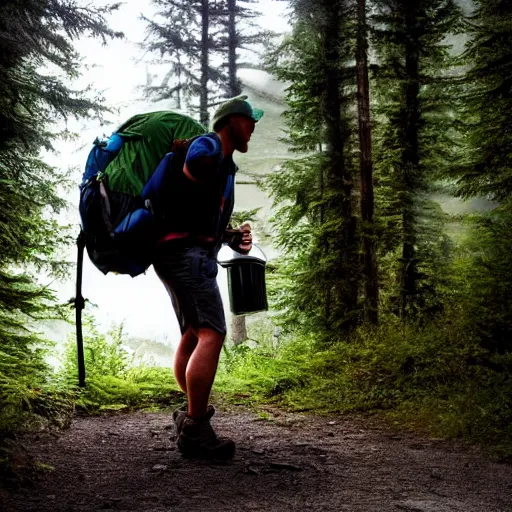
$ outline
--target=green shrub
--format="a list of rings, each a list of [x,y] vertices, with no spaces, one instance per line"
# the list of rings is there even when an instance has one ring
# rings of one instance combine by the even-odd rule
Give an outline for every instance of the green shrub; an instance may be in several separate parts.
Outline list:
[[[309,410],[317,412],[378,412],[395,420],[438,435],[458,437],[488,445],[512,455],[512,377],[499,369],[512,365],[512,354],[492,356],[481,347],[478,338],[465,328],[466,322],[457,309],[426,325],[402,324],[395,317],[383,318],[381,326],[374,329],[362,327],[347,338],[326,343],[317,341],[313,335],[291,335],[272,353],[264,344],[253,348],[241,347],[227,350],[222,360],[217,381],[217,388],[232,395],[248,394],[250,402],[276,401],[281,405],[297,410]]]
[[[133,358],[123,346],[124,338],[124,334],[123,325],[113,326],[106,334],[100,333],[97,326],[91,317],[85,317],[83,325],[84,341],[84,358],[88,376],[95,377],[100,376],[123,377],[127,370],[133,362]],[[65,378],[72,380],[76,380],[78,375],[77,360],[77,347],[75,335],[71,335],[67,341],[63,357],[63,368],[62,373]]]
[[[182,394],[178,388],[171,370],[166,368],[133,367],[134,358],[126,349],[126,340],[122,324],[112,327],[106,334],[102,334],[91,318],[86,318],[84,322],[84,356],[87,375],[85,389],[76,389],[78,371],[77,364],[77,350],[75,336],[70,336],[65,347],[61,376],[66,385],[77,392],[76,405],[78,410],[91,413],[108,410],[114,410],[171,406],[182,399]]]

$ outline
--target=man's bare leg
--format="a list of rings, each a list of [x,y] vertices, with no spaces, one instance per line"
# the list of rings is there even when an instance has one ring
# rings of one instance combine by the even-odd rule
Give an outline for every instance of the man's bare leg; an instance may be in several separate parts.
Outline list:
[[[174,418],[178,432],[177,446],[182,455],[187,458],[212,459],[219,459],[228,460],[233,458],[236,450],[234,440],[218,437],[209,422],[215,410],[208,410],[208,403],[211,390],[217,369],[220,354],[225,336],[209,328],[199,328],[197,332],[197,344],[189,359],[186,371],[186,384],[188,403],[187,416],[182,412]]]
[[[188,415],[193,418],[198,418],[202,417],[206,414],[210,394],[216,373],[219,359],[225,336],[210,328],[200,328],[197,332],[197,342],[188,361],[186,369],[186,389],[188,401]]]
[[[194,329],[189,327],[182,337],[175,355],[174,364],[174,371],[175,377],[180,387],[185,394],[187,393],[186,371],[190,358],[196,347],[198,342],[198,339]]]

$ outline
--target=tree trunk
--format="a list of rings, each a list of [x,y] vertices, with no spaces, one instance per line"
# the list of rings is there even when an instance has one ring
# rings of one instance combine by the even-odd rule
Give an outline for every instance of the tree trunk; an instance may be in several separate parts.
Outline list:
[[[418,192],[420,179],[419,172],[419,138],[420,111],[419,94],[420,90],[419,67],[419,42],[416,36],[416,16],[415,7],[408,4],[405,8],[406,33],[405,60],[406,79],[405,88],[406,109],[404,126],[405,144],[403,155],[403,210],[402,214],[403,228],[403,241],[401,267],[401,318],[405,319],[409,305],[415,299],[417,292],[417,264],[415,247],[416,243],[416,231],[417,217],[414,203],[415,197]]]
[[[177,85],[176,92],[176,109],[181,110],[182,106],[182,100],[181,96],[182,90],[182,79],[181,74],[182,76],[181,70],[182,69],[178,68],[177,73],[178,87]],[[178,58],[178,63],[181,68],[181,62],[179,56]]]
[[[238,37],[236,23],[236,0],[228,0],[229,21],[228,28],[228,63],[229,85],[229,93],[231,97],[237,96],[241,94],[241,88],[237,73],[237,56],[236,52],[238,45]]]
[[[342,224],[339,232],[336,236],[336,243],[330,248],[337,251],[336,257],[337,261],[335,272],[334,294],[331,298],[336,301],[337,312],[343,325],[349,328],[353,325],[355,318],[350,314],[357,309],[358,277],[357,267],[359,267],[356,243],[356,220],[353,215],[352,208],[352,177],[346,166],[344,150],[346,136],[342,119],[343,102],[342,89],[343,72],[340,65],[342,58],[340,54],[342,46],[342,27],[341,0],[335,2],[323,0],[322,5],[325,15],[325,28],[323,36],[323,40],[326,62],[326,94],[324,112],[326,127],[327,150],[328,162],[327,177],[330,188],[341,192],[338,200],[329,207],[334,213],[333,218],[342,218]]]
[[[174,107],[178,110],[181,110],[182,106],[181,95],[181,88],[182,90],[181,84],[176,90],[176,107]]]
[[[320,226],[323,226],[325,221],[325,207],[324,203],[325,195],[325,171],[322,165],[321,167],[320,165],[319,174],[320,202],[321,201],[319,214]],[[325,291],[324,314],[324,320],[326,329],[330,329],[331,315],[331,288],[328,287]],[[329,243],[326,237],[323,245],[323,249],[325,252],[326,257],[329,252]],[[323,147],[322,143],[319,143],[318,148],[319,153],[323,153]]]
[[[373,240],[373,217],[374,203],[373,180],[372,142],[367,51],[368,47],[366,15],[366,0],[358,0],[358,26],[356,54],[357,88],[360,153],[360,202],[362,223],[363,253],[363,268],[365,283],[365,319],[373,324],[378,324],[378,294],[377,265]]]
[[[207,127],[209,123],[208,102],[208,80],[209,58],[209,4],[208,0],[202,0],[202,27],[201,50],[201,66],[200,89],[200,123]]]
[[[247,340],[247,330],[246,325],[245,316],[241,316],[233,315],[231,325],[232,330],[231,331],[231,340],[233,345],[236,346],[241,344]]]

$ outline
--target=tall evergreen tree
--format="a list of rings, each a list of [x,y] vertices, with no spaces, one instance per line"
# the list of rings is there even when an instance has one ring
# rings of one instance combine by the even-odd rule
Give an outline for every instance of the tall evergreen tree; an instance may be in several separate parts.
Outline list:
[[[368,40],[367,9],[366,0],[357,0],[357,28],[356,61],[359,133],[360,149],[360,203],[362,227],[363,259],[363,272],[365,283],[365,319],[374,324],[378,324],[378,287],[377,264],[374,243],[374,229],[373,218],[374,206],[372,136],[370,106],[370,97],[368,67]]]
[[[510,329],[512,322],[512,301],[510,291],[512,287],[512,175],[512,4],[504,0],[477,0],[468,27],[470,36],[464,57],[469,69],[461,86],[462,110],[466,128],[465,137],[465,151],[461,153],[460,164],[454,167],[450,177],[456,180],[458,193],[463,197],[484,197],[492,199],[497,205],[493,211],[476,219],[469,247],[472,260],[467,273],[469,292],[467,299],[468,316],[480,338],[483,346],[492,352],[510,352],[512,348]]]
[[[222,9],[216,13],[222,18],[223,15],[225,20],[220,22],[221,27],[227,29],[228,34],[227,41],[219,41],[219,48],[227,44],[227,70],[226,91],[228,97],[234,97],[240,95],[242,91],[242,85],[238,75],[238,57],[237,50],[244,44],[248,42],[254,42],[254,36],[241,35],[238,28],[239,22],[245,20],[253,18],[256,14],[254,12],[237,5],[237,0],[226,0],[226,10],[222,13]],[[233,315],[231,323],[231,339],[234,345],[238,345],[247,340],[247,328],[245,316],[241,315]],[[253,3],[253,0],[246,0],[242,2],[239,0],[238,4],[247,3]]]
[[[467,139],[469,152],[462,155],[462,165],[456,166],[454,175],[458,182],[458,193],[464,197],[485,196],[500,201],[509,201],[512,195],[512,154],[509,150],[512,145],[512,4],[505,0],[476,0],[476,8],[469,23],[470,37],[465,56],[469,69],[467,73],[462,95],[465,118],[468,126]]]
[[[449,46],[444,39],[459,28],[460,13],[453,0],[375,0],[376,9],[374,38],[379,64],[377,77],[380,125],[378,132],[378,173],[381,215],[388,229],[382,238],[385,242],[384,252],[398,254],[398,279],[397,308],[403,319],[410,312],[430,306],[427,296],[431,287],[427,276],[435,278],[434,262],[420,258],[426,252],[420,248],[422,243],[428,243],[425,216],[431,208],[426,196],[433,182],[450,163],[450,128],[453,123],[452,107],[453,99],[449,97],[450,88],[446,71],[449,60]]]
[[[195,55],[191,52],[196,42],[190,27],[196,27],[196,16],[190,3],[177,4],[166,0],[154,0],[153,5],[157,8],[156,19],[152,20],[146,17],[141,17],[147,24],[148,35],[143,46],[146,51],[159,54],[159,64],[165,64],[168,69],[161,81],[160,85],[153,85],[152,81],[145,87],[145,93],[150,97],[158,100],[174,98],[177,108],[182,108],[182,100],[192,94],[195,89],[194,85],[196,78],[192,71]],[[156,21],[161,19],[166,21]]]
[[[168,0],[153,0],[153,4],[159,9],[154,20],[143,17],[147,24],[148,38],[143,46],[147,51],[159,54],[161,59],[158,63],[170,66],[159,86],[150,86],[147,90],[148,95],[157,100],[175,97],[177,104],[181,106],[183,95],[191,105],[192,98],[199,98],[198,110],[201,124],[208,125],[209,115],[208,111],[209,105],[219,97],[218,90],[224,79],[224,72],[211,64],[213,47],[211,20],[210,12],[212,8],[207,0],[178,1]]]
[[[237,51],[240,41],[240,35],[237,30],[236,0],[227,0],[228,14],[227,26],[228,28],[228,79],[229,95],[233,97],[242,93],[240,80],[237,75]]]
[[[142,18],[148,23],[148,34],[144,47],[147,51],[161,55],[158,64],[168,65],[168,69],[159,85],[146,86],[146,93],[156,100],[174,98],[177,107],[181,108],[184,95],[190,106],[193,98],[199,98],[198,110],[202,124],[208,125],[208,108],[218,103],[222,97],[240,95],[241,87],[237,72],[240,65],[239,54],[240,50],[262,42],[268,33],[257,29],[253,21],[257,13],[249,7],[253,0],[177,0],[152,0],[158,9],[155,19]],[[241,33],[241,25],[245,32]]]
[[[321,105],[322,98],[321,93],[325,88],[323,69],[318,58],[321,50],[319,37],[305,19],[298,16],[292,34],[284,39],[283,43],[267,55],[267,67],[277,78],[290,83],[286,100],[287,108],[284,114],[287,130],[286,140],[292,152],[298,156],[284,163],[280,172],[274,173],[268,177],[269,189],[277,209],[276,218],[277,242],[286,255],[280,266],[282,276],[273,292],[278,309],[288,312],[288,319],[293,325],[308,320],[325,327],[330,323],[330,295],[331,279],[324,267],[318,263],[327,249],[327,241],[318,243],[315,238],[315,232],[324,221],[324,190],[325,158],[323,153],[324,127]]]
[[[208,126],[209,122],[208,102],[209,94],[208,84],[209,80],[210,45],[209,36],[210,23],[209,10],[209,4],[208,0],[201,0],[201,21],[200,68],[201,66],[199,89],[199,103],[200,123],[204,126]]]
[[[272,33],[259,27],[254,20],[259,13],[250,6],[257,4],[256,0],[215,0],[211,13],[216,22],[216,29],[213,34],[213,43],[215,51],[221,55],[223,60],[222,68],[225,72],[224,85],[224,91],[231,97],[241,94],[242,90],[241,83],[238,77],[238,69],[245,66],[254,67],[252,63],[240,61],[240,50],[254,50],[256,46],[266,42]]]
[[[326,89],[324,103],[324,113],[326,132],[327,180],[331,189],[334,193],[327,201],[331,222],[340,222],[332,233],[333,239],[330,249],[337,260],[334,270],[334,298],[337,310],[336,316],[345,324],[353,325],[353,315],[357,310],[359,278],[357,253],[356,218],[353,210],[353,196],[354,164],[348,150],[352,132],[349,117],[349,106],[347,100],[347,87],[353,86],[353,74],[342,64],[347,62],[353,42],[353,35],[351,31],[353,24],[353,13],[346,1],[331,2],[323,0],[321,6],[323,12],[318,28],[323,36],[322,43],[325,57]]]
[[[353,94],[355,79],[353,69],[349,67],[353,37],[353,14],[347,1],[317,2],[298,0],[292,3],[296,22],[293,33],[269,58],[269,68],[279,78],[292,83],[288,89],[286,118],[289,126],[288,133],[292,151],[309,154],[286,163],[282,172],[270,178],[271,189],[278,202],[289,199],[294,203],[282,205],[277,215],[279,222],[279,242],[287,251],[286,269],[294,278],[288,289],[296,311],[314,323],[329,328],[345,327],[353,323],[358,306],[359,267],[356,229],[357,225],[353,207],[353,183],[355,163],[352,150],[354,129],[350,98]]]
[[[29,389],[43,382],[45,367],[41,351],[37,349],[40,339],[30,328],[30,322],[47,315],[53,293],[37,284],[37,275],[42,271],[58,272],[61,268],[56,251],[64,237],[54,218],[65,203],[58,193],[58,184],[65,179],[64,173],[46,164],[40,154],[42,149],[51,150],[58,140],[55,123],[60,119],[91,116],[99,106],[81,91],[70,89],[66,81],[79,76],[81,63],[72,42],[84,34],[106,39],[117,35],[108,28],[104,17],[117,6],[105,8],[83,7],[79,2],[54,0],[28,0],[22,3],[6,0],[3,4],[0,16],[0,165],[0,243],[2,255],[0,262],[0,399],[0,411],[7,413],[29,393]]]

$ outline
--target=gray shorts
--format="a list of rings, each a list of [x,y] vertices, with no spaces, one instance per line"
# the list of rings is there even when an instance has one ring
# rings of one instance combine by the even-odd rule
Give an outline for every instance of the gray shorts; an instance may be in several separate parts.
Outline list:
[[[208,327],[222,334],[226,334],[226,325],[224,311],[220,294],[216,279],[218,269],[215,255],[212,250],[204,247],[184,245],[178,241],[171,241],[161,245],[157,250],[153,264],[156,272],[168,291],[179,322],[182,334],[190,327],[197,329],[201,327]]]

